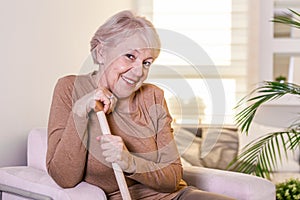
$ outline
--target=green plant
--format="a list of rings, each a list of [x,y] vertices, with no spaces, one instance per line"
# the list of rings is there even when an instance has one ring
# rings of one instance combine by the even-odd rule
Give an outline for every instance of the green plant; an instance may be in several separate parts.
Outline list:
[[[278,82],[285,82],[286,81],[286,77],[279,75],[281,76],[279,76],[274,79]]]
[[[300,200],[300,183],[299,179],[290,179],[284,182],[278,183],[276,185],[276,200]]]
[[[270,21],[277,23],[286,24],[286,25],[290,25],[291,27],[300,28],[300,19],[299,21],[300,14],[297,12],[291,9],[287,9],[291,12],[290,13],[286,13],[286,15],[278,16],[274,17],[274,19]]]
[[[276,166],[278,159],[282,161],[282,155],[286,155],[288,149],[294,150],[299,146],[300,138],[300,121],[291,122],[289,127],[284,131],[268,133],[246,145],[240,154],[230,163],[229,168],[233,170],[268,178],[270,177],[270,173]],[[264,103],[281,97],[287,94],[291,94],[300,96],[300,86],[292,83],[282,83],[274,81],[265,81],[263,85],[257,88],[251,93],[240,101],[237,107],[241,106],[246,102],[251,104],[236,115],[237,126],[241,129],[242,132],[248,133],[250,126],[258,108]],[[280,145],[284,147],[282,151]]]
[[[229,164],[228,169],[245,173],[252,174],[270,179],[270,174],[277,166],[277,161],[282,159],[283,154],[287,158],[287,150],[294,150],[299,147],[300,137],[300,119],[292,122],[286,130],[278,132],[267,133],[263,136],[249,143],[233,161]],[[248,104],[248,106],[240,111],[236,116],[237,127],[238,126],[242,132],[248,134],[250,126],[256,113],[257,109],[265,103],[276,99],[288,94],[296,95],[300,97],[300,86],[292,83],[272,81],[264,81],[262,85],[255,89],[248,95],[241,100],[237,105],[236,108],[241,108],[244,104]],[[293,15],[282,16],[274,18],[273,22],[286,24],[300,29],[300,14],[290,9],[288,10],[296,17],[290,17]],[[282,146],[283,150],[279,147]]]

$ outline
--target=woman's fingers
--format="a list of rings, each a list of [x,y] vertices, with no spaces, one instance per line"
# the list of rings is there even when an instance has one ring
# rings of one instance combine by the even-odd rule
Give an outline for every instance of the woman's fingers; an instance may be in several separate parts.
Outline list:
[[[122,139],[118,136],[108,135],[104,135],[102,136],[97,138],[100,142],[101,149],[103,150],[102,154],[106,159],[106,161],[111,162],[116,162],[120,160],[122,160],[122,153],[124,149],[124,145]]]
[[[117,163],[121,168],[124,171],[128,173],[134,173],[136,169],[136,166],[133,157],[129,151],[127,149],[121,137],[112,135],[102,135],[95,138],[99,141],[100,141],[102,152],[102,154],[107,162],[113,163]]]
[[[110,101],[110,106],[108,111],[110,111],[107,113],[112,112],[113,112],[117,102],[117,98],[111,93],[110,97],[109,95],[108,98]]]
[[[103,104],[103,111],[108,114],[108,113],[113,112],[114,109],[117,101],[116,97],[108,90],[105,88],[98,88],[95,92],[94,96],[94,100],[99,101]]]

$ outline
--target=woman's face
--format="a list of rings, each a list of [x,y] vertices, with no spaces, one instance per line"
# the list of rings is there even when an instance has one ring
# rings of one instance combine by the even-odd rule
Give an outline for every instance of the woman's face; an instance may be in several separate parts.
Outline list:
[[[111,48],[105,55],[105,64],[103,73],[101,79],[101,83],[104,83],[107,88],[115,95],[120,99],[124,99],[129,97],[133,92],[137,91],[148,76],[149,69],[154,60],[153,51],[145,46],[145,42],[137,35],[133,35],[117,45],[115,48]]]

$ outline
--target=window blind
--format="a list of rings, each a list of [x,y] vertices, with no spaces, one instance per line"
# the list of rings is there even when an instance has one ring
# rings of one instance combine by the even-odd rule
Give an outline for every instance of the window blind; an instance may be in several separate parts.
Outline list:
[[[248,30],[248,0],[184,0],[136,0],[135,4],[138,14],[143,15],[152,21],[156,28],[161,28],[173,31],[183,35],[196,43],[206,52],[213,63],[199,66],[201,70],[201,74],[197,75],[194,70],[187,66],[191,64],[188,61],[173,53],[162,51],[160,57],[154,62],[159,65],[149,77],[149,81],[161,85],[166,91],[168,98],[170,110],[176,110],[175,118],[185,118],[194,119],[192,123],[215,123],[210,120],[215,116],[223,114],[213,111],[212,99],[214,91],[209,91],[209,86],[206,82],[210,82],[221,81],[224,89],[225,123],[229,124],[233,123],[233,117],[234,113],[233,108],[237,100],[238,100],[247,93],[247,50],[248,42],[247,38]],[[191,103],[185,103],[188,101],[183,99],[185,95],[176,94],[171,87],[179,87],[179,79],[184,79],[188,86],[179,90],[184,90],[189,86],[195,96]],[[200,109],[199,113],[179,117],[178,110],[182,113],[183,109],[190,110]],[[218,73],[212,73],[211,68],[215,68]],[[164,79],[170,82],[174,79],[172,84],[162,80]],[[174,70],[177,73],[170,73],[170,69]]]

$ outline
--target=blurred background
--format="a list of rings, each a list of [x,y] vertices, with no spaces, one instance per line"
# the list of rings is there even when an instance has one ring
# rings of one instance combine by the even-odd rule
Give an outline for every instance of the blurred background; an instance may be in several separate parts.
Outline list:
[[[117,1],[91,0],[87,1],[79,0],[25,0],[0,0],[0,68],[1,72],[0,87],[1,94],[0,103],[0,166],[22,165],[26,164],[26,140],[29,130],[35,127],[46,127],[53,90],[57,79],[65,75],[83,73],[92,68],[89,55],[89,42],[96,29],[109,17],[121,10],[129,9],[150,19],[157,28],[168,29],[181,34],[201,47],[211,62],[207,64],[199,63],[192,63],[181,55],[163,50],[155,65],[164,67],[152,69],[148,81],[156,83],[165,90],[166,99],[174,119],[174,123],[183,123],[193,126],[214,124],[219,125],[220,121],[213,121],[213,117],[220,117],[225,125],[234,126],[234,107],[238,101],[262,80],[273,80],[282,76],[295,83],[299,83],[299,67],[297,67],[299,41],[297,32],[292,29],[280,25],[275,26],[270,21],[274,15],[285,15],[286,8],[300,8],[298,1],[268,0],[188,0],[184,1],[176,0],[127,0]],[[218,101],[223,109],[223,113],[215,113],[212,95],[217,92],[213,86],[221,83],[223,95]],[[188,94],[177,92],[189,90]],[[201,71],[194,71],[196,65]],[[183,110],[189,114],[182,115]]]

